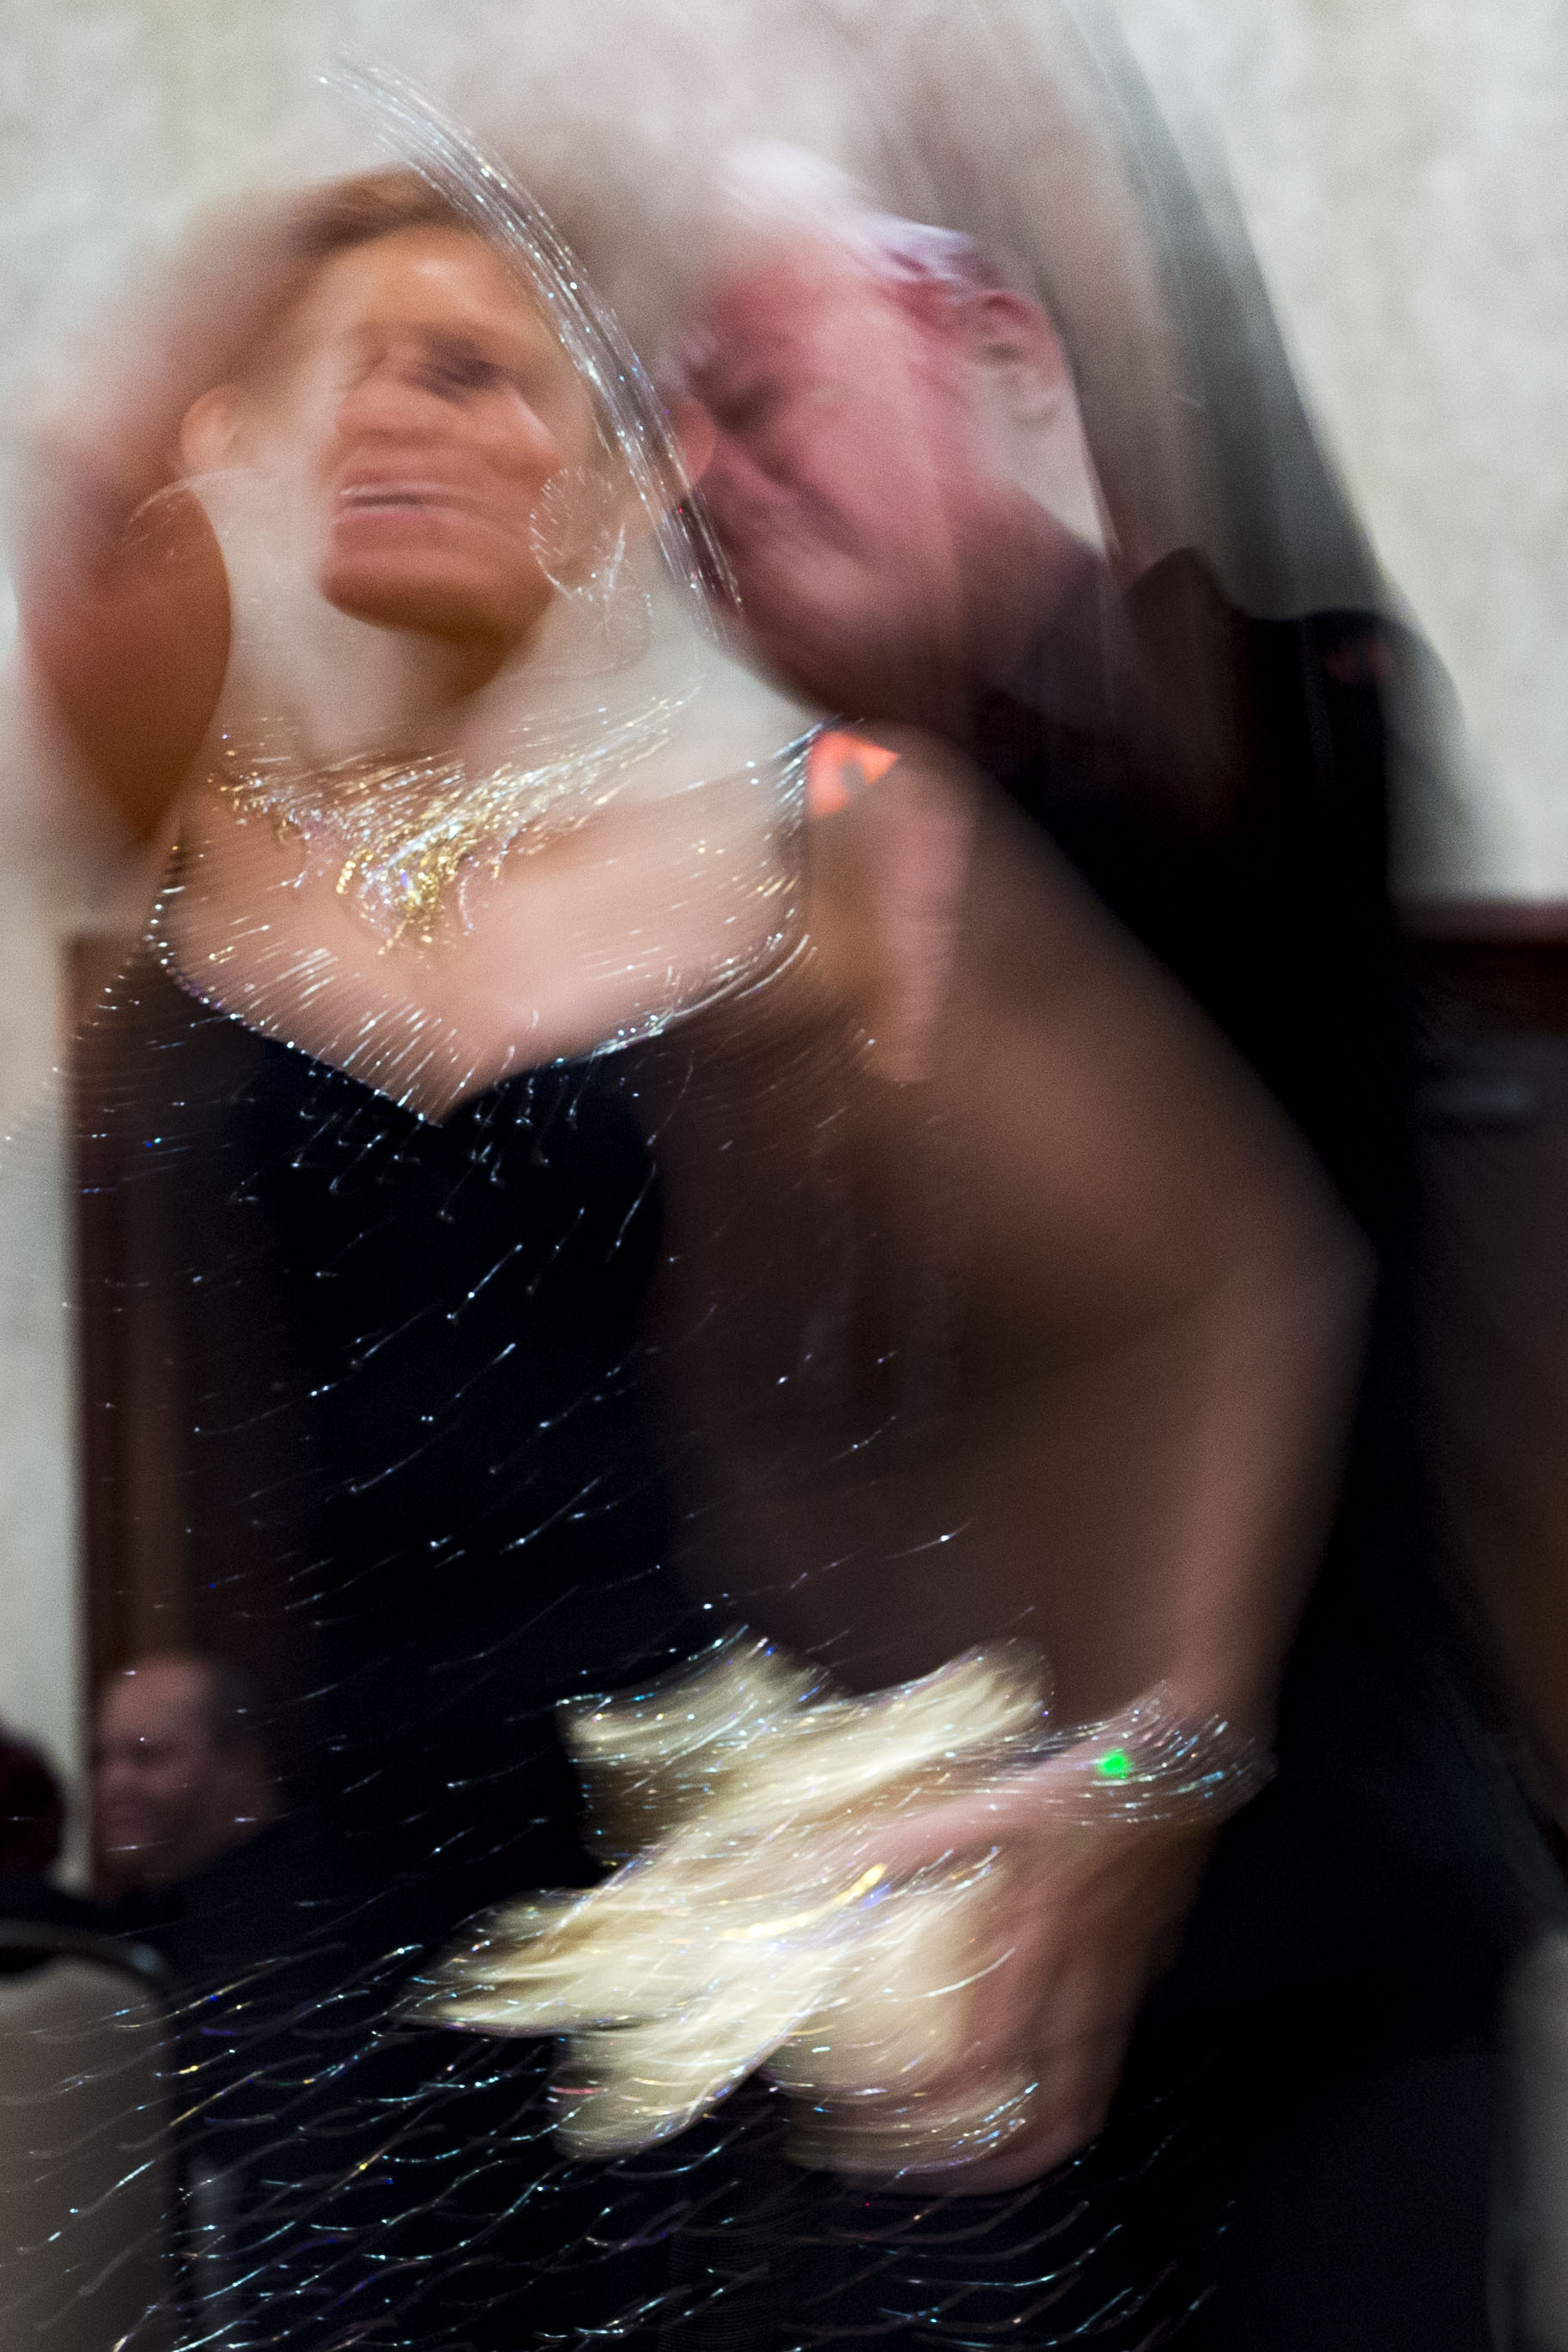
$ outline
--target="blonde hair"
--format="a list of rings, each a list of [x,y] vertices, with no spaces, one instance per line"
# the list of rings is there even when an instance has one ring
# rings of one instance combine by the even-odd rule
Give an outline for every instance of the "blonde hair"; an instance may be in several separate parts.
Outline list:
[[[768,242],[780,234],[810,236],[844,250],[872,274],[897,283],[935,281],[960,297],[995,282],[995,275],[971,237],[962,232],[896,215],[876,206],[861,185],[847,172],[801,145],[777,140],[758,140],[733,147],[722,160],[718,191],[725,234],[731,244]]]
[[[452,229],[482,238],[482,234],[450,199],[418,173],[405,169],[387,169],[331,182],[301,199],[291,241],[301,260],[321,260],[384,236],[419,228]]]

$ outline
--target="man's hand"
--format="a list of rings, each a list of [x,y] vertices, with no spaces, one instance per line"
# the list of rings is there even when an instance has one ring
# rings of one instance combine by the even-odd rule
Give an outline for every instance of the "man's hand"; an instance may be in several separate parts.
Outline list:
[[[1003,2189],[1044,2174],[1093,2137],[1107,2116],[1135,2017],[1150,1987],[1173,1958],[1213,1839],[1211,1823],[1106,1821],[1086,1827],[1081,1804],[1084,1766],[1070,1756],[1052,1759],[982,1795],[957,1800],[866,1839],[867,1855],[898,1876],[951,1863],[960,1868],[994,1852],[997,1885],[975,1940],[973,1993],[963,2045],[886,2090],[830,2109],[824,2120],[831,2161],[850,2173],[896,2173],[914,2189],[940,2175],[945,2189],[967,2194]],[[1001,2124],[994,2140],[973,2135],[975,2116],[994,2104]],[[921,2116],[918,2144],[909,2134],[911,2100]]]

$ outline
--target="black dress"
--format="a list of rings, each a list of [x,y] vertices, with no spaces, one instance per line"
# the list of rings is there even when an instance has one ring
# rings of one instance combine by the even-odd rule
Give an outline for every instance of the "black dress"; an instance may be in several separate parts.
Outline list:
[[[286,2343],[520,2342],[519,2297],[541,2322],[544,2252],[578,2234],[539,2186],[549,2164],[536,2050],[405,2030],[395,2010],[412,1974],[473,1913],[530,1887],[586,1883],[574,1784],[551,1720],[561,1696],[625,1685],[682,1647],[684,1610],[665,1570],[669,1519],[652,1434],[641,1315],[659,1243],[659,1194],[651,1160],[614,1079],[590,1062],[518,1077],[465,1103],[440,1127],[202,1003],[145,955],[117,982],[87,1044],[82,1171],[121,1232],[114,1273],[83,1296],[91,1361],[120,1336],[128,1377],[89,1402],[110,1421],[142,1406],[192,1570],[184,1638],[252,1672],[288,1799],[283,1821],[136,1916],[187,1987],[181,2105],[187,2160],[228,2218],[227,2287],[251,2330]]]
[[[396,2022],[397,2000],[421,1961],[476,1910],[531,1888],[585,1882],[573,1783],[549,1719],[561,1696],[624,1685],[704,1637],[664,1571],[675,1534],[645,1329],[646,1299],[661,1250],[659,1184],[643,1132],[684,1101],[691,1132],[666,1139],[673,1187],[703,1131],[730,1135],[697,1076],[709,1032],[507,1082],[432,1128],[353,1081],[200,1004],[147,961],[121,981],[101,1026],[97,1140],[128,1208],[163,1236],[146,1258],[181,1364],[184,1490],[208,1587],[195,1626],[213,1647],[269,1664],[276,1741],[290,1765],[289,1817],[177,1894],[161,1931],[193,1994],[185,2023],[193,2168],[228,2198],[236,2324],[278,2344],[494,2347],[602,2337],[643,2348],[829,2344],[871,2333],[889,2344],[1097,2341],[1112,2352],[1173,2339],[1208,2296],[1219,2214],[1209,2124],[1185,2047],[1133,2082],[1105,2139],[1037,2188],[981,2200],[871,2195],[787,2162],[776,2099],[753,2085],[668,2147],[607,2167],[564,2164],[548,2139],[543,2047],[411,2031]],[[736,1178],[761,1235],[753,1277],[785,1326],[855,1292],[855,1227],[821,1139],[817,1083],[837,1084],[832,1057],[797,1072],[744,1058],[713,1084],[742,1087],[755,1132]],[[874,1418],[880,1386],[842,1402]]]

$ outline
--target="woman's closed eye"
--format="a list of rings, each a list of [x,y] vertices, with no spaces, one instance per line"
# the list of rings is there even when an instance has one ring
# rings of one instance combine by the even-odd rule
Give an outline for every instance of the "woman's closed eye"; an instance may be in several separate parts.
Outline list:
[[[416,372],[421,386],[445,398],[460,399],[468,395],[509,387],[527,393],[516,372],[480,350],[458,344],[444,344],[424,351]]]

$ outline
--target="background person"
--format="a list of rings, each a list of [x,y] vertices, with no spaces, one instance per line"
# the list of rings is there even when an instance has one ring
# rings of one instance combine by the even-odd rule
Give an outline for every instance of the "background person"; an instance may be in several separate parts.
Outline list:
[[[64,1831],[65,1803],[58,1778],[39,1748],[13,1735],[0,1730],[0,1872],[44,1875],[59,1857]]]
[[[163,1895],[257,1837],[280,1817],[281,1796],[263,1737],[257,1697],[236,1670],[216,1658],[170,1651],[145,1654],[118,1670],[100,1689],[95,1710],[92,1753],[93,1833],[98,1873],[107,1892],[122,1896]]]
[[[0,1917],[101,1932],[109,1924],[98,1905],[54,1882],[50,1874],[60,1856],[66,1820],[66,1803],[59,1780],[43,1751],[29,1742],[0,1729]]]

